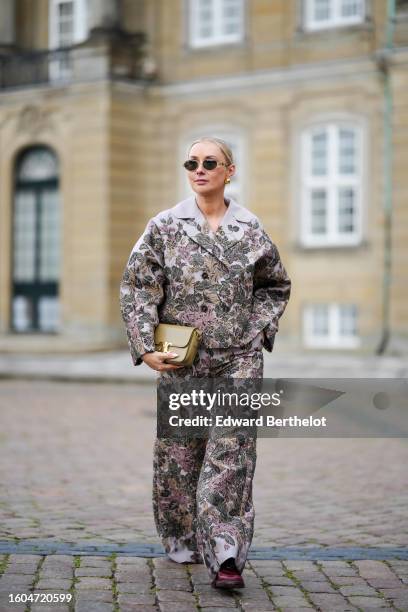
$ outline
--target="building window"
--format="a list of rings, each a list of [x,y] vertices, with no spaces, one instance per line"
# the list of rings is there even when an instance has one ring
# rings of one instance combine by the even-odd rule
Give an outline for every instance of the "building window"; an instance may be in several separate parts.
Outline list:
[[[308,347],[315,348],[356,348],[360,343],[357,327],[357,320],[358,312],[355,304],[345,304],[331,303],[329,304],[315,304],[306,306],[304,310],[303,327],[304,344]]]
[[[327,123],[313,126],[302,133],[302,140],[300,169],[301,177],[301,216],[300,238],[303,245],[312,247],[337,246],[349,246],[357,244],[361,239],[362,175],[362,138],[360,126],[349,123]]]
[[[87,4],[87,0],[49,0],[49,45],[50,49],[61,49],[69,47],[86,39],[88,33]],[[57,80],[70,78],[72,68],[69,55],[56,53],[50,62],[50,76],[51,80]]]
[[[190,10],[189,36],[190,40],[190,46],[196,48],[222,44],[235,43],[243,40],[244,22],[244,0],[190,0],[188,5]]]
[[[26,149],[19,157],[16,164],[13,221],[13,250],[11,327],[13,332],[57,332],[60,325],[60,310],[59,291],[61,248],[61,216],[59,190],[59,173],[58,160],[53,151],[47,147],[40,146]]]
[[[49,7],[49,48],[60,48],[67,47],[86,39],[88,30],[87,23],[87,4],[86,0],[50,0]]]
[[[363,22],[365,15],[365,0],[305,0],[304,10],[305,28],[309,30],[315,30],[352,25]]]
[[[210,134],[225,141],[231,148],[236,169],[235,175],[231,178],[231,182],[225,186],[224,195],[233,199],[241,205],[245,205],[245,190],[246,186],[244,172],[244,152],[243,137],[235,132],[224,131],[207,127],[201,130],[198,134],[194,133],[188,140],[184,139],[181,147],[182,155],[181,165],[187,158],[187,152],[192,142],[200,138],[203,134],[207,135]],[[183,197],[188,197],[192,192],[185,169],[182,168],[183,172],[182,179],[182,189]]]

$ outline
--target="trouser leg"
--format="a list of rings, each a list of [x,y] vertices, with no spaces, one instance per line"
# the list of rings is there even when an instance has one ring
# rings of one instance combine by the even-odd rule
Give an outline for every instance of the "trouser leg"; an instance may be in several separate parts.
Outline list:
[[[211,429],[197,488],[197,540],[211,578],[215,576],[222,562],[230,557],[234,557],[237,569],[241,572],[244,568],[248,552],[253,536],[255,511],[253,503],[252,486],[256,463],[256,431],[240,430],[233,432],[215,427]],[[263,364],[262,345],[258,337],[245,349],[214,353],[214,371],[217,376],[229,378],[258,379],[263,377]]]
[[[250,545],[252,541],[255,515],[252,496],[252,484],[256,462],[256,439],[239,434],[233,437],[215,436],[209,439],[197,489],[197,506],[198,510],[197,529],[198,544],[211,577],[214,577],[223,561],[230,557],[234,557],[239,571],[243,570]]]
[[[205,452],[206,439],[193,439],[180,442],[174,439],[162,438],[157,438],[154,443],[153,458],[153,509],[156,528],[169,558],[177,562],[183,562],[198,563],[202,562],[202,557],[197,545],[196,534],[196,489]]]

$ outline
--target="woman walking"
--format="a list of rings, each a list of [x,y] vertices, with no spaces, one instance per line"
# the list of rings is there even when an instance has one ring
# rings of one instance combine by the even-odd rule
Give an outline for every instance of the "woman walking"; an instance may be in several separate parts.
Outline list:
[[[272,352],[279,321],[290,297],[291,284],[276,247],[255,215],[223,194],[236,170],[228,144],[218,138],[204,137],[191,144],[184,166],[194,195],[153,217],[132,250],[125,268],[120,289],[120,304],[133,363],[139,366],[142,362],[158,372],[161,380],[177,380],[193,378],[217,378],[258,379],[263,377],[263,347]],[[156,438],[154,448],[153,507],[156,526],[169,559],[181,563],[205,563],[213,586],[223,588],[244,587],[242,573],[253,535],[254,515],[252,484],[256,461],[256,438],[241,434],[227,436],[218,434],[213,428],[207,437],[179,441],[173,438]],[[170,363],[177,353],[155,351],[154,332],[158,322],[198,327],[202,333],[201,345],[191,368]]]

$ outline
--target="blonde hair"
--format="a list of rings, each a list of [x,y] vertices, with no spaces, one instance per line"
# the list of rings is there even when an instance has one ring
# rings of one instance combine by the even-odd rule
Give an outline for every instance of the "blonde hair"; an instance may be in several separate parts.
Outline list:
[[[217,145],[223,154],[226,161],[229,166],[234,163],[232,150],[228,144],[223,140],[219,138],[213,137],[208,137],[204,136],[194,141],[189,147],[188,154],[193,146],[198,143],[203,142],[211,142]]]

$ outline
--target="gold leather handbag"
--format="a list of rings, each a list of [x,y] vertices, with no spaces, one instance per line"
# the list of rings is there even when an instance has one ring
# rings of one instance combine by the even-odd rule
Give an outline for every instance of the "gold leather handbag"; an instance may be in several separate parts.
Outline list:
[[[167,363],[186,366],[192,366],[202,337],[202,333],[198,328],[194,327],[161,323],[155,329],[154,337],[155,347],[156,351],[165,352],[176,352],[179,357],[170,358]]]

